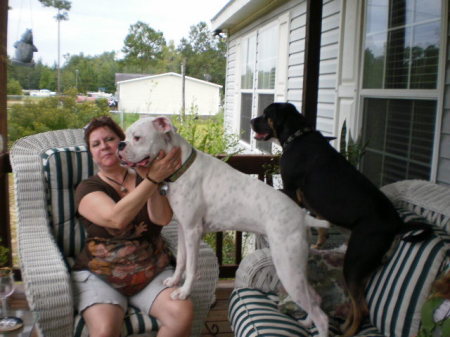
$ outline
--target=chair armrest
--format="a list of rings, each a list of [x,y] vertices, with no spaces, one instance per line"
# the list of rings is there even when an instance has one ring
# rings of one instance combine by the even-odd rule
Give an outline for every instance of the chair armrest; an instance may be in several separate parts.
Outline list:
[[[191,294],[191,299],[194,305],[194,310],[195,312],[191,336],[196,336],[200,335],[210,308],[215,300],[215,291],[219,273],[219,267],[216,255],[209,245],[202,241],[200,245],[198,256],[197,276],[194,282]],[[178,225],[176,221],[172,221],[172,223],[164,227],[162,231],[162,235],[168,244],[172,253],[176,256],[178,240]]]
[[[443,229],[448,233],[450,233],[450,202],[450,188],[427,181],[423,180],[404,180],[383,186],[381,189],[394,204],[397,207],[401,207],[412,211],[422,216],[432,223]]]
[[[272,291],[277,292],[280,285],[280,282],[275,270],[269,248],[264,248],[255,251],[244,258],[241,262],[236,272],[235,283],[235,288],[256,288],[266,292]]]
[[[72,336],[74,310],[73,305],[70,275],[52,234],[49,229],[49,222],[47,213],[46,198],[43,183],[43,175],[41,161],[38,151],[33,151],[34,144],[23,138],[15,144],[11,152],[11,162],[13,170],[16,194],[15,198],[17,210],[17,231],[21,269],[27,300],[31,309],[36,315],[36,325],[41,335],[55,337]]]

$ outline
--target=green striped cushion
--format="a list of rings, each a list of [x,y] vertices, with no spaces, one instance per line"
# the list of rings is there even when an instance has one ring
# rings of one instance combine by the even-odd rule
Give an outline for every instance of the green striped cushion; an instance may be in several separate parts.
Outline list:
[[[304,336],[317,335],[318,332],[314,326],[306,328],[301,325],[302,321],[297,321],[291,317],[281,313],[278,309],[279,297],[273,293],[266,293],[258,289],[246,288],[238,288],[233,290],[230,299],[228,315],[231,326],[235,336],[243,337],[266,336]],[[330,336],[338,334],[337,322],[330,321]]]
[[[44,173],[46,178],[47,184],[48,208],[50,222],[54,235],[59,246],[65,257],[74,257],[79,253],[83,245],[85,237],[84,230],[75,216],[74,192],[77,185],[82,181],[94,173],[95,168],[91,157],[85,146],[55,148],[47,150],[42,156]]]
[[[129,306],[127,314],[124,321],[124,324],[122,328],[121,336],[135,335],[147,333],[145,336],[149,336],[147,334],[154,332],[151,336],[155,336],[159,328],[158,321],[154,318],[147,315],[142,315],[142,312],[138,309],[132,306]],[[75,319],[74,330],[74,337],[89,337],[88,331],[83,318],[78,314]]]
[[[435,232],[429,240],[414,244],[403,241],[399,242],[389,260],[371,277],[366,288],[366,297],[370,310],[370,318],[373,324],[387,337],[408,337],[413,336],[417,333],[420,322],[420,311],[430,291],[432,284],[443,267],[448,264],[450,249],[450,236],[440,228],[433,226]],[[426,222],[424,219],[410,212],[402,210],[400,215],[408,221],[417,221]]]

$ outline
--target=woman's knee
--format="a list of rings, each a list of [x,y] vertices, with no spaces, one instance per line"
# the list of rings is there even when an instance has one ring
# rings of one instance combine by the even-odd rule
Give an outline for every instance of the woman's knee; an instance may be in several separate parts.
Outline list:
[[[157,298],[152,307],[150,311],[150,315],[157,317],[162,323],[164,325],[170,326],[171,325],[184,325],[188,327],[191,325],[194,314],[194,307],[192,302],[190,299],[182,300],[171,300],[170,295],[173,289],[169,288],[162,292]]]
[[[94,337],[105,337],[120,336],[122,326],[124,317],[124,311],[120,306],[111,304],[97,304],[88,308],[84,311],[82,315],[86,323],[89,332],[89,336]]]

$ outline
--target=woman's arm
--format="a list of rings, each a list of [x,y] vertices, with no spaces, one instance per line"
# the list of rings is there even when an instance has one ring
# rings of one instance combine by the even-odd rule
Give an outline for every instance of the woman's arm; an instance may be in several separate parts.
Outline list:
[[[133,190],[125,196],[117,203],[104,192],[98,191],[90,193],[83,197],[79,203],[78,212],[90,221],[100,226],[117,229],[124,229],[134,218],[146,203],[148,210],[150,219],[155,223],[161,225],[165,225],[169,223],[172,218],[172,211],[168,202],[167,198],[159,195],[159,186],[151,181],[160,182],[175,172],[181,166],[181,161],[180,148],[175,148],[166,155],[160,154],[159,159],[154,162],[149,168],[140,168],[136,170],[143,178],[143,181]]]
[[[167,198],[163,196],[156,192],[149,198],[147,202],[147,206],[149,217],[153,223],[162,226],[169,224],[173,216],[173,212],[171,208]]]
[[[119,201],[117,203],[109,196],[105,192],[99,191],[92,192],[84,196],[81,200],[78,207],[78,212],[84,217],[93,223],[100,226],[117,229],[124,229],[136,216],[151,196],[157,190],[157,186],[148,180],[145,180],[133,190]]]

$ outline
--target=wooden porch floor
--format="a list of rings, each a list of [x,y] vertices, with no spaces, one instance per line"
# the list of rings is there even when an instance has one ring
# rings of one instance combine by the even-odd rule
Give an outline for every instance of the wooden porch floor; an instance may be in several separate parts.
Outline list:
[[[233,335],[227,317],[228,300],[234,284],[234,280],[220,280],[216,289],[216,302],[211,309],[209,313],[203,330],[201,336],[206,337],[214,336],[221,337],[232,337]],[[13,309],[28,309],[28,304],[24,292],[23,286],[20,284],[16,286],[16,290],[11,296],[9,300],[9,306]],[[38,337],[38,333],[33,333],[32,337]]]

